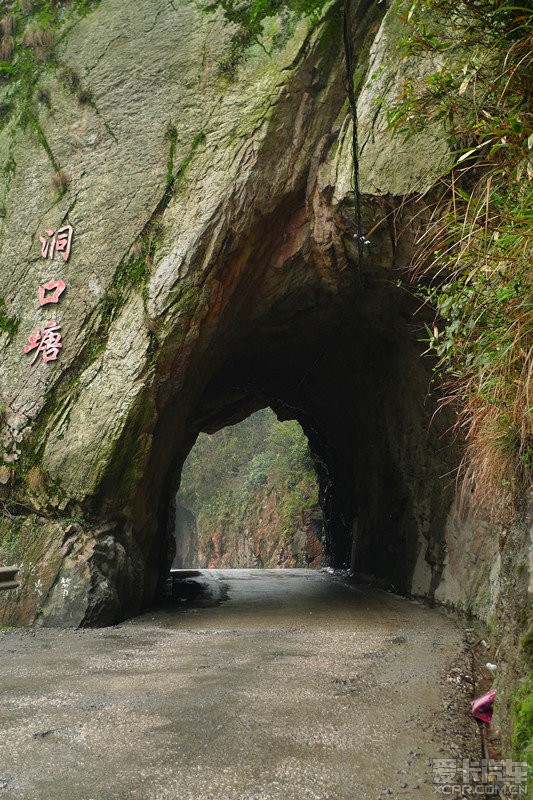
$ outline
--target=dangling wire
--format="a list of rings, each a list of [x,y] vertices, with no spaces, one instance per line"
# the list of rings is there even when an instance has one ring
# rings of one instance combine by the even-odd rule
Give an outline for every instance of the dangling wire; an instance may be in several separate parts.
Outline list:
[[[353,61],[352,34],[350,21],[351,15],[351,0],[344,0],[343,21],[343,32],[346,73],[346,87],[352,119],[352,139],[353,173],[355,200],[355,216],[356,238],[358,254],[358,263],[357,268],[359,281],[362,285],[362,266],[365,245],[370,244],[363,233],[362,224],[361,198],[359,185],[358,132],[357,107],[353,81],[354,66]],[[296,384],[293,391],[300,388],[322,359],[344,326],[347,317],[351,310],[348,306],[341,316],[339,321],[330,337],[311,365]]]
[[[354,73],[353,40],[351,21],[351,0],[344,0],[343,17],[343,32],[346,73],[345,77],[347,94],[352,118],[352,145],[353,177],[355,201],[355,216],[356,238],[358,253],[358,266],[359,278],[362,279],[362,265],[365,245],[367,241],[362,229],[362,219],[361,200],[359,180],[359,157],[357,105],[354,87]]]

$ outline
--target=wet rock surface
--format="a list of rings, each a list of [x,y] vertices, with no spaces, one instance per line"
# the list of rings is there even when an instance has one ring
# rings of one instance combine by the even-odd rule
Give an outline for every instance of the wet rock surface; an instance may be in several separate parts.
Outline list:
[[[381,797],[434,798],[430,759],[476,757],[475,727],[463,716],[469,689],[453,676],[469,672],[460,628],[454,620],[422,604],[346,582],[341,576],[306,570],[238,570],[185,575],[188,586],[198,580],[201,608],[190,597],[116,627],[97,630],[12,630],[0,634],[0,668],[2,672],[3,735],[0,744],[0,799],[104,800],[181,798],[185,800],[287,800],[376,800]]]

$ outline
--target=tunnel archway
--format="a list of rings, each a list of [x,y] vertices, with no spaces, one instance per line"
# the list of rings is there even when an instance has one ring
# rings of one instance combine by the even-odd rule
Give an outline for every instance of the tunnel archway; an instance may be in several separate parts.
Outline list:
[[[431,310],[419,314],[419,303],[396,280],[407,271],[417,234],[424,223],[423,207],[404,205],[396,211],[397,228],[389,225],[391,203],[365,199],[366,213],[373,215],[375,232],[362,264],[358,263],[353,231],[353,205],[340,204],[325,218],[300,194],[289,193],[268,215],[255,214],[253,227],[226,229],[206,266],[187,281],[176,280],[176,292],[157,318],[146,316],[151,306],[141,295],[134,296],[113,323],[113,333],[119,340],[129,333],[138,312],[149,342],[120,431],[102,457],[97,449],[92,462],[87,445],[101,431],[87,427],[86,409],[100,397],[90,378],[87,398],[81,391],[48,439],[44,462],[62,475],[77,471],[76,452],[83,451],[82,467],[95,488],[77,479],[83,489],[81,501],[73,499],[66,509],[71,518],[83,513],[86,526],[67,522],[51,583],[42,603],[42,624],[109,624],[135,614],[152,603],[162,590],[173,558],[174,498],[182,466],[200,431],[212,433],[269,405],[280,419],[297,419],[309,441],[318,474],[329,564],[368,575],[394,590],[431,598],[439,582],[445,557],[444,529],[453,497],[453,481],[443,481],[460,460],[446,433],[451,421],[444,413],[434,417],[437,400],[428,395],[432,364],[422,356],[421,331],[433,317]],[[113,340],[104,356],[120,371]],[[67,610],[61,588],[66,584],[71,594]],[[119,401],[118,382],[109,397]],[[170,260],[172,275],[179,268]]]
[[[443,528],[454,490],[441,480],[459,461],[440,434],[450,425],[445,416],[430,426],[436,402],[427,398],[431,367],[420,358],[422,317],[413,317],[419,303],[396,285],[414,254],[416,238],[431,214],[424,202],[413,199],[423,184],[428,191],[433,181],[418,154],[395,149],[378,126],[371,80],[361,89],[361,195],[364,229],[372,241],[361,262],[355,240],[359,229],[354,211],[353,164],[341,49],[330,45],[340,40],[339,16],[331,11],[290,51],[285,51],[265,86],[261,59],[250,63],[244,98],[240,85],[223,86],[221,105],[207,123],[202,102],[192,125],[180,128],[168,158],[168,124],[160,117],[151,137],[154,186],[148,187],[146,162],[134,173],[140,205],[131,220],[124,208],[113,221],[114,254],[100,258],[101,274],[90,273],[68,315],[72,341],[47,386],[28,387],[23,375],[6,418],[14,464],[24,448],[32,469],[5,468],[6,494],[25,504],[19,524],[39,528],[40,542],[26,545],[25,609],[9,608],[5,620],[34,620],[38,608],[42,624],[107,624],[136,613],[155,599],[171,563],[172,501],[183,463],[199,432],[216,430],[268,405],[283,419],[297,419],[308,436],[316,461],[331,564],[370,574],[398,590],[431,596],[443,567]],[[385,8],[364,2],[352,13],[361,63],[379,71],[383,55],[368,53],[379,32]],[[71,221],[79,233],[79,254],[94,262],[85,220],[72,206]],[[19,375],[24,331],[13,349],[13,375]],[[108,205],[115,210],[118,193],[134,200],[117,178]],[[219,81],[213,72],[207,85],[219,92]],[[193,85],[204,89],[203,76],[194,75]],[[386,141],[390,158],[376,152]],[[148,140],[144,129],[135,143]]]
[[[126,581],[120,594],[120,615],[129,615],[153,600],[160,589],[172,560],[173,498],[183,463],[201,430],[210,433],[241,420],[258,409],[270,406],[280,419],[297,419],[308,437],[319,479],[328,558],[331,566],[369,575],[399,592],[432,596],[443,566],[444,528],[453,490],[441,477],[454,468],[457,456],[444,433],[449,421],[445,416],[432,421],[436,402],[427,397],[432,366],[421,358],[420,332],[424,321],[415,315],[419,302],[396,285],[394,269],[386,262],[386,234],[379,252],[368,259],[362,286],[353,260],[325,265],[308,253],[300,240],[291,258],[285,253],[288,239],[294,246],[294,228],[289,225],[270,219],[268,247],[239,249],[228,254],[207,286],[203,316],[194,333],[194,347],[185,355],[172,352],[172,346],[157,353],[156,391],[149,400],[157,410],[156,421],[148,414],[149,447],[137,453],[138,483],[136,493],[121,513],[138,550],[137,568],[142,573],[143,595],[130,591]],[[99,496],[97,501],[109,509],[118,504],[121,471],[131,476],[118,459],[114,464],[113,497]],[[135,428],[136,441],[143,442],[143,431]],[[124,547],[132,553],[131,539]]]
[[[241,422],[211,434],[200,434],[183,467],[179,489],[175,498],[175,524],[174,535],[176,551],[170,570],[227,569],[303,568],[318,569],[327,565],[324,557],[322,516],[318,496],[318,481],[307,438],[297,421],[279,421],[272,410],[268,408],[254,413]]]
[[[1,256],[4,264],[1,415],[0,560],[20,564],[21,588],[0,598],[1,624],[83,625],[115,623],[153,602],[170,564],[171,501],[183,462],[200,430],[212,430],[267,404],[304,425],[316,455],[331,561],[377,577],[387,586],[454,605],[490,613],[502,588],[493,578],[515,560],[513,537],[506,539],[513,559],[501,559],[502,539],[484,522],[460,519],[450,475],[461,460],[462,444],[450,448],[450,416],[432,417],[437,401],[427,398],[432,366],[420,359],[418,304],[395,284],[406,276],[420,236],[435,219],[431,208],[453,159],[446,129],[436,119],[406,141],[393,135],[389,121],[404,79],[425,79],[432,60],[398,57],[403,20],[397,7],[365,0],[351,4],[354,76],[345,74],[341,3],[326,4],[323,17],[305,19],[282,41],[271,25],[272,51],[253,47],[231,77],[220,73],[220,57],[233,51],[235,28],[199,13],[197,3],[170,4],[158,0],[157,23],[149,27],[141,5],[125,17],[108,13],[109,3],[96,3],[90,14],[72,17],[61,38],[61,64],[37,71],[32,114],[38,127],[21,125],[12,113],[5,153],[9,180],[5,187]],[[25,350],[49,312],[36,307],[37,287],[54,278],[69,284],[57,312],[65,344],[56,362],[31,364]],[[74,237],[70,264],[56,251],[54,267],[39,254],[40,233],[70,226]],[[96,103],[77,103],[70,78],[83,70],[88,45],[93,68],[83,76],[82,94]],[[354,164],[354,117],[346,106],[346,77],[356,91],[359,152]],[[358,162],[362,220],[355,212],[354,173]],[[361,262],[355,239],[362,231],[369,242]],[[58,164],[69,182],[57,193]]]

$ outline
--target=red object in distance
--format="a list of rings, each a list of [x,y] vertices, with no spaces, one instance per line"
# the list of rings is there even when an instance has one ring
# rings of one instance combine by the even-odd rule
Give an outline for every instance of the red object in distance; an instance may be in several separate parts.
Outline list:
[[[487,692],[487,693],[471,702],[471,710],[474,717],[479,721],[487,724],[491,721],[493,714],[493,705],[498,691],[494,689]]]

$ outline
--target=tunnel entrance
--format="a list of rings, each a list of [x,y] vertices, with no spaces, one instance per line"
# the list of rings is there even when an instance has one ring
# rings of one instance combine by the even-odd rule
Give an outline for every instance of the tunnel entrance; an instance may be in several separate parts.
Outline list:
[[[162,401],[139,496],[145,513],[148,499],[152,527],[160,533],[148,539],[145,596],[148,602],[163,585],[175,557],[175,494],[183,465],[200,434],[212,435],[247,418],[261,409],[271,408],[279,421],[296,420],[307,437],[318,482],[324,534],[324,558],[331,567],[369,576],[397,592],[431,597],[440,579],[444,558],[444,531],[453,493],[453,483],[441,480],[455,465],[456,454],[445,435],[450,420],[443,415],[434,420],[435,401],[428,397],[432,366],[422,359],[421,332],[424,320],[415,318],[418,302],[394,283],[384,269],[368,272],[363,292],[353,270],[342,273],[344,292],[320,282],[305,286],[316,277],[293,264],[289,276],[274,270],[264,277],[265,284],[248,284],[242,297],[228,296],[228,306],[216,307],[216,320],[205,319],[188,362],[176,360],[177,379],[173,373],[173,361],[163,358]],[[183,524],[183,513],[178,504],[178,518]]]
[[[324,564],[322,515],[319,503],[318,481],[308,443],[302,428],[295,420],[279,422],[271,409],[262,409],[241,422],[210,435],[201,433],[183,468],[180,487],[176,497],[175,528],[176,552],[171,569],[189,570],[196,568],[289,568],[302,567],[319,568]]]
[[[108,520],[88,553],[90,592],[80,589],[80,616],[85,624],[109,624],[138,613],[162,597],[176,553],[176,493],[184,463],[201,433],[211,436],[246,419],[262,409],[271,408],[279,422],[296,421],[308,441],[318,485],[318,495],[322,518],[324,559],[329,566],[367,576],[396,592],[431,597],[442,575],[445,552],[445,529],[453,495],[453,481],[442,480],[457,464],[457,455],[445,434],[451,421],[444,415],[435,416],[436,401],[427,396],[432,366],[422,357],[421,332],[425,320],[414,316],[419,303],[393,281],[388,262],[367,270],[363,288],[350,261],[335,273],[335,280],[314,261],[294,259],[288,270],[271,252],[255,263],[248,280],[237,272],[222,285],[217,276],[200,296],[203,311],[194,308],[154,353],[151,376],[142,393],[92,503],[98,516]],[[60,579],[55,585],[43,617],[48,625],[64,619]],[[61,567],[67,576],[79,568],[74,556]],[[79,586],[87,586],[85,574]]]
[[[453,497],[453,485],[442,480],[460,461],[444,436],[451,420],[441,415],[431,424],[437,402],[427,398],[432,366],[421,358],[423,328],[434,316],[415,316],[419,303],[402,286],[422,231],[431,219],[431,203],[411,196],[410,177],[391,182],[362,162],[360,198],[354,189],[342,49],[330,47],[334,15],[329,15],[279,73],[253,85],[254,115],[229,93],[224,117],[214,119],[207,132],[191,123],[191,150],[183,142],[184,163],[169,182],[166,153],[150,189],[137,187],[144,198],[127,227],[119,215],[114,226],[127,234],[113,256],[113,268],[83,285],[90,302],[78,315],[85,329],[59,370],[47,370],[51,385],[31,388],[31,404],[22,396],[9,433],[15,463],[21,439],[28,443],[27,471],[3,467],[23,527],[27,508],[36,510],[29,523],[24,610],[10,609],[4,619],[40,619],[43,624],[110,625],[151,605],[161,592],[175,556],[175,496],[184,462],[201,433],[212,434],[270,407],[280,421],[297,420],[307,437],[318,479],[326,558],[331,566],[369,575],[401,592],[431,596],[443,571],[446,522]],[[369,48],[381,12],[370,3],[357,9],[360,54]],[[362,224],[368,244],[360,251],[355,209],[361,200]],[[389,166],[383,153],[383,170],[399,171],[403,157],[393,150]],[[368,133],[376,128],[374,111],[367,117]],[[25,425],[38,412],[37,424]]]

